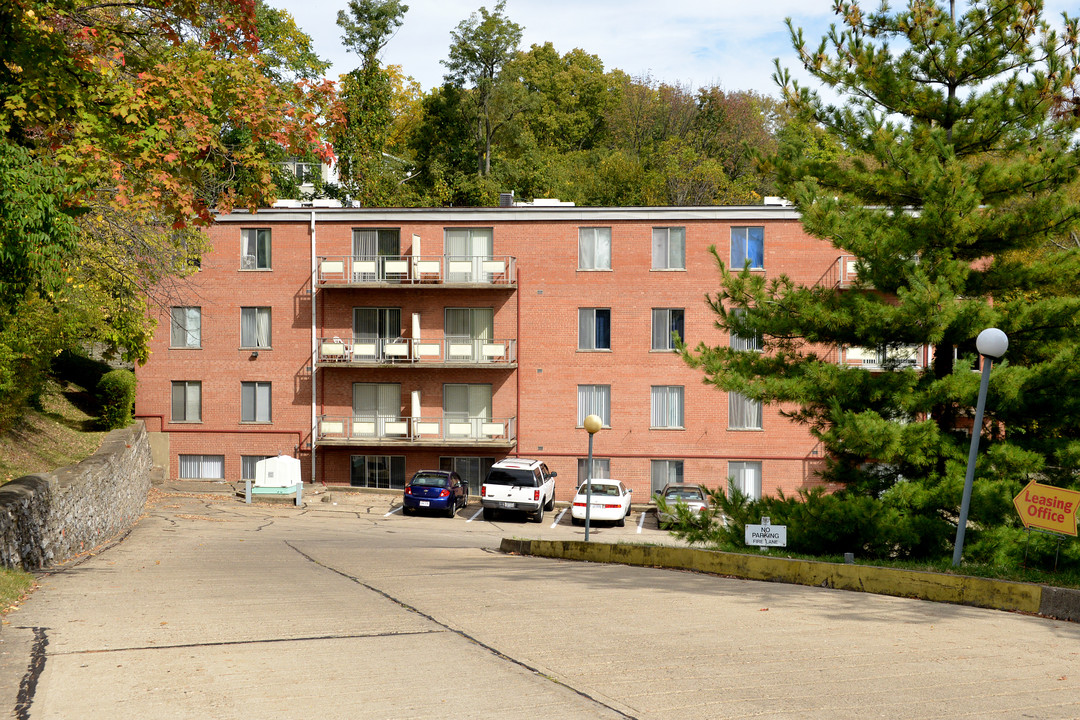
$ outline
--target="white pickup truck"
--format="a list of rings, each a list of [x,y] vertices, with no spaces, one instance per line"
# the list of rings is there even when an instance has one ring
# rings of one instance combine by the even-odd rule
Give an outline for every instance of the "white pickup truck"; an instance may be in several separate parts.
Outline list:
[[[549,471],[546,465],[539,461],[520,458],[507,458],[492,465],[481,488],[481,498],[485,520],[492,520],[498,510],[525,511],[532,522],[542,522],[546,510],[554,509],[555,479],[557,473]]]

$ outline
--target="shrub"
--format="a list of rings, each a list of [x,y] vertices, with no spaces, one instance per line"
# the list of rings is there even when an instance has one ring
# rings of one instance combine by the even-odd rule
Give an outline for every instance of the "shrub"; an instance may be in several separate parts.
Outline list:
[[[135,396],[136,380],[133,372],[125,369],[115,369],[103,375],[97,385],[97,393],[101,407],[99,421],[103,429],[109,430],[124,427],[132,422],[132,413]]]

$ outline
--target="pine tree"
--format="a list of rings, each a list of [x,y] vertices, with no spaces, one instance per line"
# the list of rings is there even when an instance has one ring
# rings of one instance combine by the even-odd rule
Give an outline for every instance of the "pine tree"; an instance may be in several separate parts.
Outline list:
[[[972,415],[978,389],[974,338],[987,326],[1005,330],[1011,345],[992,375],[971,519],[981,528],[1016,524],[1010,500],[1028,478],[1076,486],[1080,466],[1080,250],[1068,241],[1080,221],[1074,186],[1080,169],[1077,21],[1068,17],[1047,19],[1040,1],[976,0],[961,10],[929,0],[911,0],[903,10],[865,12],[857,2],[837,2],[838,23],[813,51],[788,20],[792,41],[810,75],[842,100],[835,104],[796,82],[778,64],[775,78],[798,117],[823,129],[840,150],[821,154],[812,133],[786,133],[773,163],[781,193],[796,203],[806,232],[833,243],[839,256],[854,257],[857,279],[850,288],[826,281],[810,287],[728,266],[717,256],[722,285],[709,299],[720,326],[745,337],[761,336],[763,353],[704,347],[683,354],[718,387],[777,405],[820,438],[829,458],[823,479],[845,485],[844,493],[878,498],[907,521],[897,534],[897,552],[920,555],[939,553],[949,547],[961,494]],[[872,372],[837,362],[842,347],[873,348],[885,356],[886,372]],[[906,367],[903,358],[911,346],[931,348],[933,360],[928,367]]]

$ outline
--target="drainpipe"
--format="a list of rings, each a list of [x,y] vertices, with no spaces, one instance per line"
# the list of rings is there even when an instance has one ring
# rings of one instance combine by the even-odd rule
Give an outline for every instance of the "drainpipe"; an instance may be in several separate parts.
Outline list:
[[[311,481],[313,485],[316,481],[316,374],[317,345],[316,286],[317,271],[315,211],[311,210],[309,230],[310,238],[310,262],[311,302],[311,338],[310,342],[311,384],[310,421],[311,435]]]
[[[516,391],[516,406],[515,411],[516,421],[515,456],[520,457],[522,429],[521,406],[521,378],[522,366],[521,353],[522,349],[521,338],[521,295],[520,268],[515,266],[515,278],[518,289],[515,293],[516,305],[516,358],[518,367],[515,371]]]

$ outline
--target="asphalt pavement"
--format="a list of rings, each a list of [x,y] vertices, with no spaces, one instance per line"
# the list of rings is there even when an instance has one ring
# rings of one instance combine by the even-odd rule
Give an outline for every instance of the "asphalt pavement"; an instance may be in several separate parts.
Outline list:
[[[723,578],[693,573],[510,556],[495,550],[503,537],[580,539],[584,531],[552,513],[539,525],[510,517],[484,523],[475,504],[451,518],[401,516],[392,495],[308,494],[304,508],[264,503],[246,505],[234,495],[175,487],[155,493],[144,517],[125,539],[39,578],[40,587],[20,609],[7,615],[0,636],[0,690],[14,717],[39,719],[96,718],[529,718],[1080,718],[1080,625],[1036,617],[859,593]],[[673,542],[634,514],[625,528],[595,528],[595,542]]]

